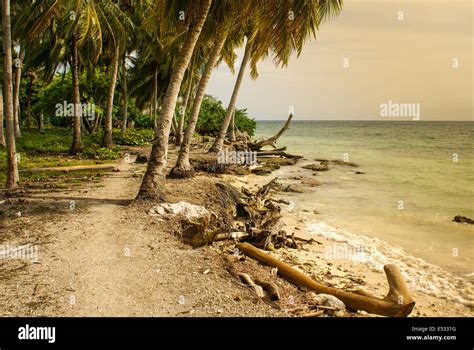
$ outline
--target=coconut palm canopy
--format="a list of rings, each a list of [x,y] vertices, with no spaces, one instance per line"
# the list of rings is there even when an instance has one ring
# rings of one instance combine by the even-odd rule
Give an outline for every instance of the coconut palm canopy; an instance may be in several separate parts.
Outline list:
[[[153,127],[157,136],[140,193],[144,195],[159,195],[158,182],[165,175],[169,137],[177,136],[176,142],[181,145],[180,156],[182,173],[188,176],[191,170],[187,160],[190,139],[198,121],[208,82],[215,67],[225,62],[236,75],[236,84],[231,100],[221,121],[213,149],[217,152],[221,148],[235,109],[242,80],[248,68],[252,79],[258,79],[258,61],[270,57],[277,66],[286,66],[291,58],[299,56],[306,42],[316,37],[318,28],[342,10],[342,0],[262,0],[237,2],[230,0],[135,0],[122,1],[66,0],[11,1],[9,14],[4,13],[3,22],[9,17],[11,28],[2,27],[2,31],[10,30],[12,50],[13,126],[19,133],[26,118],[29,124],[44,114],[47,122],[55,119],[50,117],[51,110],[43,110],[47,104],[43,92],[59,88],[61,82],[71,84],[63,100],[71,98],[73,106],[82,105],[86,102],[97,104],[98,118],[93,122],[85,117],[81,108],[73,108],[73,117],[62,123],[72,127],[73,141],[70,152],[75,154],[81,151],[83,131],[102,134],[102,147],[113,148],[113,128],[120,125],[123,135],[133,124],[143,127]],[[245,47],[245,57],[236,67],[236,50]],[[96,85],[97,77],[101,77],[106,86]],[[8,72],[2,74],[8,81]]]

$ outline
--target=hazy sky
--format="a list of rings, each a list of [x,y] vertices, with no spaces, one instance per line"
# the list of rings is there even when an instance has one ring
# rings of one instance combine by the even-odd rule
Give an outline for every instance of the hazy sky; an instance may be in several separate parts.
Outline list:
[[[243,82],[238,101],[238,108],[248,107],[250,116],[259,119],[286,119],[289,106],[294,106],[296,119],[354,119],[393,120],[397,117],[380,117],[381,104],[389,102],[419,104],[421,113],[420,120],[473,120],[473,1],[438,0],[432,1],[400,0],[394,1],[376,0],[372,1],[346,0],[341,16],[322,25],[316,40],[308,42],[299,59],[293,56],[287,68],[275,68],[270,58],[259,64],[260,77],[253,82],[247,74]],[[208,92],[219,98],[227,105],[236,79],[224,64],[213,73]],[[403,14],[403,20],[398,19]]]

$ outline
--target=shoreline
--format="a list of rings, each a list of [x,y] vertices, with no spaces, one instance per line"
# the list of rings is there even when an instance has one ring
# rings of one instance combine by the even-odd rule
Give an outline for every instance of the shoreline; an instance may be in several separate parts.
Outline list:
[[[306,245],[304,250],[296,250],[285,248],[272,252],[276,257],[288,262],[317,281],[321,280],[327,284],[336,288],[353,289],[360,287],[370,293],[379,297],[384,297],[388,289],[386,279],[382,269],[375,266],[363,258],[364,252],[359,250],[339,237],[319,234],[310,229],[312,225],[321,223],[316,214],[306,209],[296,211],[281,204],[283,229],[302,238],[316,240],[318,244]],[[427,293],[418,289],[412,280],[406,279],[417,305],[410,316],[434,317],[436,316],[449,317],[466,316],[470,317],[474,316],[474,303],[470,300],[465,300],[458,302],[448,298],[441,293]],[[251,174],[242,176],[234,175],[225,175],[227,181],[238,188],[244,186],[250,189],[257,186],[262,186],[277,176],[273,172],[266,175]],[[353,239],[362,239],[366,241],[377,241],[385,245],[388,249],[392,248],[403,255],[424,263],[424,266],[439,272],[435,279],[446,277],[442,274],[448,274],[450,279],[458,281],[462,279],[453,275],[437,266],[425,262],[421,259],[404,253],[402,249],[376,238],[372,238],[357,234],[353,234]],[[291,175],[297,168],[301,169],[301,163],[295,165],[283,165],[284,169],[278,172],[283,183],[297,183],[306,182],[306,190],[311,191],[313,176],[301,174],[300,180]],[[468,298],[472,296],[472,283],[464,278],[465,284],[464,296]],[[305,193],[291,193],[292,207]],[[274,198],[288,200],[288,194],[276,193]],[[392,259],[395,264],[400,265],[401,260]],[[362,315],[370,316],[364,312],[358,312]],[[290,176],[283,177],[282,173]],[[414,263],[412,259],[408,264]],[[316,189],[318,185],[313,185]]]
[[[5,278],[0,299],[5,301],[1,313],[6,316],[130,316],[214,316],[301,317],[290,312],[295,306],[304,307],[314,305],[312,293],[274,275],[271,268],[243,255],[236,259],[234,240],[217,241],[196,250],[182,241],[177,228],[180,220],[170,217],[157,218],[147,213],[156,203],[144,201],[131,205],[138,189],[146,164],[120,161],[116,165],[119,171],[109,173],[102,185],[85,182],[81,186],[62,189],[49,193],[47,189],[28,190],[12,203],[21,210],[22,215],[8,220],[4,242],[40,244],[40,263],[29,262],[22,266],[23,274],[15,275],[19,280]],[[346,259],[330,259],[325,255],[335,242],[325,237],[311,235],[305,231],[311,212],[304,212],[301,218],[296,211],[291,212],[286,205],[281,204],[284,227],[288,234],[295,231],[297,236],[312,238],[320,243],[306,244],[300,250],[284,247],[267,253],[288,264],[320,283],[343,290],[362,289],[377,297],[385,297],[388,287],[384,274],[372,270],[365,265]],[[216,183],[223,181],[253,190],[270,181],[277,174],[273,171],[266,175],[247,175],[199,173],[193,179],[167,179],[166,189],[169,203],[185,201],[217,213],[227,209],[216,197]],[[441,298],[412,291],[417,305],[409,317],[444,316],[473,316],[473,312],[466,307]],[[233,258],[231,266],[238,272],[275,283],[280,288],[281,296],[278,307],[257,296],[252,289],[241,283],[225,262]],[[204,148],[200,140],[192,152],[193,159],[206,160]],[[3,259],[0,263],[6,272],[18,267],[19,261]],[[345,313],[343,317],[379,317],[373,314],[359,311]],[[75,198],[77,210],[69,210],[69,198]],[[295,201],[305,194],[284,192]],[[138,147],[127,151],[141,154],[150,150]],[[15,289],[16,282],[32,286],[23,290]],[[172,146],[170,164],[177,150]],[[31,211],[34,206],[41,210],[36,215]],[[56,208],[59,215],[50,214],[51,208]],[[292,169],[291,165],[280,169],[284,172]],[[21,235],[11,235],[20,229]],[[20,197],[28,198],[27,202],[22,202]],[[69,304],[72,296],[76,304]],[[294,169],[301,169],[298,162]]]

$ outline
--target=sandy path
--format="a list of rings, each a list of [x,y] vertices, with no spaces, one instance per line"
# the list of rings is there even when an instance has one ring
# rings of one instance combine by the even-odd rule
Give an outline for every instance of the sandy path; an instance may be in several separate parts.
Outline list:
[[[169,231],[164,222],[159,222],[145,214],[144,209],[138,209],[128,206],[138,190],[141,178],[132,176],[135,171],[144,169],[143,165],[120,163],[117,168],[121,171],[112,173],[103,180],[103,187],[82,189],[75,191],[36,195],[36,200],[46,200],[66,209],[64,215],[50,215],[50,221],[41,216],[35,218],[21,217],[25,229],[23,240],[33,241],[47,237],[46,243],[40,245],[38,262],[17,266],[18,260],[0,261],[3,274],[12,278],[0,279],[0,315],[31,316],[180,316],[184,315],[221,316],[246,316],[273,315],[278,312],[263,303],[259,303],[249,291],[236,285],[224,269],[218,256],[208,248],[192,249],[178,241]],[[75,205],[75,210],[68,210],[71,200]],[[208,268],[211,272],[203,275]]]

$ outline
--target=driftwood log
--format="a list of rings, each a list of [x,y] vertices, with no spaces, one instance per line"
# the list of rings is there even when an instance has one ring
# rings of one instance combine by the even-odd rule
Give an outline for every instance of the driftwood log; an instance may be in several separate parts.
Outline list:
[[[269,138],[251,143],[249,143],[249,146],[251,150],[257,151],[264,147],[265,146],[270,146],[276,149],[277,148],[276,143],[276,142],[281,135],[287,130],[291,121],[293,117],[293,113],[290,113],[288,118],[284,125],[278,132],[278,133],[273,136]]]
[[[263,298],[265,296],[263,290],[262,286],[256,284],[250,276],[251,275],[249,275],[245,273],[238,273],[238,276],[248,285],[253,288],[253,289],[255,293],[259,298]]]
[[[398,268],[394,264],[385,265],[384,269],[389,286],[389,291],[386,297],[381,299],[364,292],[353,293],[326,286],[315,281],[289,265],[273,257],[248,243],[242,243],[237,245],[238,249],[253,258],[272,267],[277,267],[279,276],[280,275],[297,286],[308,288],[318,293],[330,294],[341,300],[349,309],[356,310],[362,310],[371,313],[385,316],[398,317],[405,317],[409,315],[414,308],[415,302],[411,296],[408,288]]]
[[[293,117],[293,113],[290,113],[289,116],[284,125],[276,134],[271,137],[262,140],[254,141],[246,140],[246,147],[251,151],[257,152],[257,157],[272,157],[277,156],[286,158],[291,159],[300,159],[304,157],[290,154],[286,152],[286,147],[277,148],[276,142],[281,136],[288,128]],[[269,146],[273,148],[272,150],[263,150],[262,147]]]

